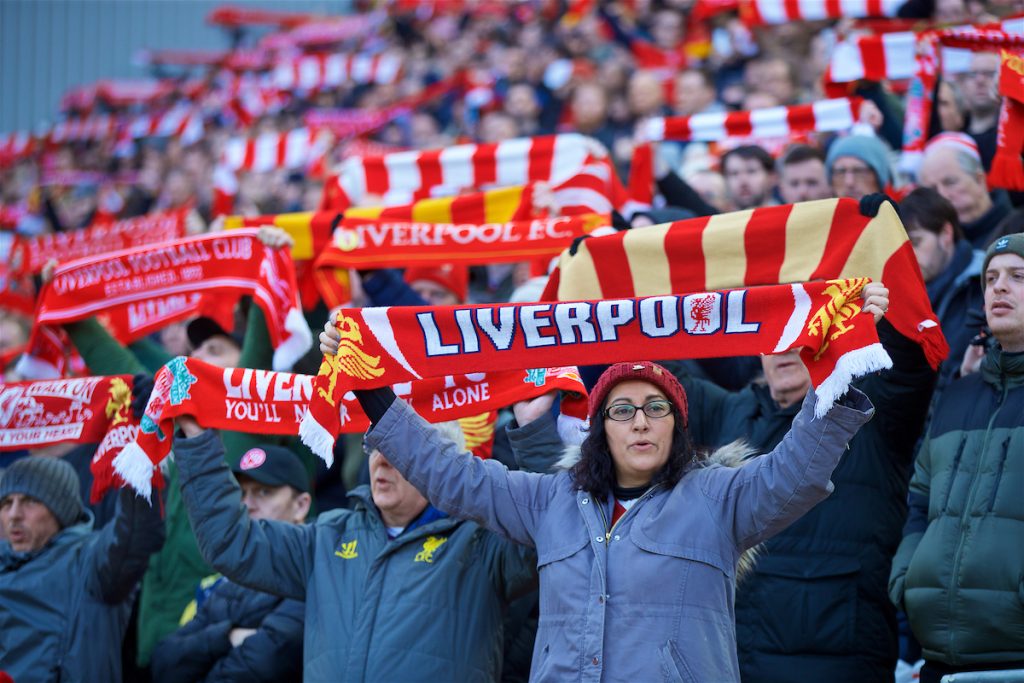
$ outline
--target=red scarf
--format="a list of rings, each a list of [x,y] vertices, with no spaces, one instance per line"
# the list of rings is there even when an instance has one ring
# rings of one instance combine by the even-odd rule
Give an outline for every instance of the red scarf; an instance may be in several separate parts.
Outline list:
[[[112,224],[94,225],[86,229],[17,239],[12,256],[12,262],[17,273],[39,273],[48,260],[55,259],[60,265],[73,260],[185,237],[186,227],[186,216],[192,207],[186,206],[172,211],[153,213],[118,221]]]
[[[689,220],[583,240],[575,256],[562,255],[559,267],[551,276],[543,300],[646,296],[833,278],[869,277],[882,282],[896,293],[886,319],[903,335],[920,343],[934,368],[948,355],[948,348],[931,306],[906,232],[892,207],[884,204],[875,219],[862,216],[855,200],[830,199],[791,205],[770,207]]]
[[[131,423],[132,376],[128,375],[26,382],[0,383],[0,452],[36,448],[64,442],[87,443],[100,441],[110,428]]]
[[[866,0],[865,2],[849,3],[838,0],[740,0],[740,17],[743,22],[751,26],[783,24],[802,21],[816,21],[830,19],[877,17],[896,17],[900,7],[904,4],[905,0]]]
[[[266,315],[268,329],[274,348],[274,367],[287,369],[312,345],[312,336],[299,308],[293,264],[287,250],[265,248],[252,229],[210,234],[73,261],[59,268],[41,294],[30,346],[35,357],[42,348],[37,342],[41,329],[100,315],[113,336],[125,345],[173,322],[203,314],[217,319],[225,329],[233,329],[233,308],[240,296],[251,295]]]
[[[1017,191],[1024,190],[1024,165],[1021,160],[1024,149],[1024,59],[1019,55],[1003,50],[999,78],[999,92],[1003,97],[998,124],[997,139],[997,147],[988,176],[989,185]]]
[[[418,379],[458,374],[480,369],[511,370],[532,365],[554,365],[567,362],[586,365],[655,358],[666,359],[755,355],[801,348],[819,398],[817,409],[820,417],[843,394],[853,377],[892,365],[878,341],[871,315],[862,314],[859,294],[867,278],[672,296],[554,303],[440,307],[397,307],[342,309],[338,316],[339,354],[324,357],[307,414],[299,431],[303,440],[318,456],[329,458],[339,426],[337,403],[348,390],[379,387]]]
[[[331,241],[316,260],[316,269],[352,268],[357,269],[374,269],[392,267],[396,264],[408,265],[438,265],[447,263],[471,265],[522,261],[542,257],[550,258],[556,256],[576,238],[589,233],[596,227],[608,224],[609,217],[591,214],[584,216],[479,224],[423,223],[365,219],[343,219],[335,230]]]
[[[174,417],[192,414],[203,427],[272,435],[298,435],[301,421],[314,394],[315,378],[311,376],[249,369],[222,369],[192,358],[177,357],[159,371],[136,438],[112,459],[114,470],[139,492],[149,496],[151,476],[170,451]],[[461,374],[395,385],[395,392],[406,399],[418,413],[432,423],[479,415],[557,389],[568,392],[561,408],[564,414],[582,422],[586,415],[586,391],[574,366],[544,370]],[[370,427],[369,421],[352,393],[341,397],[337,409],[333,413],[338,433],[362,433]],[[332,453],[326,453],[325,460],[332,462]]]

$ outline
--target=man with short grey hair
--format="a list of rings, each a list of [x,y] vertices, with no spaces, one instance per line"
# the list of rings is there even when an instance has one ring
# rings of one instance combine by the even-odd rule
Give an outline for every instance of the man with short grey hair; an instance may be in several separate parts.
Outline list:
[[[1011,209],[1006,193],[999,191],[994,198],[989,193],[985,174],[977,147],[968,135],[944,133],[931,142],[926,149],[918,174],[919,184],[935,190],[955,208],[965,236],[977,250],[986,248],[996,227],[1009,213]]]

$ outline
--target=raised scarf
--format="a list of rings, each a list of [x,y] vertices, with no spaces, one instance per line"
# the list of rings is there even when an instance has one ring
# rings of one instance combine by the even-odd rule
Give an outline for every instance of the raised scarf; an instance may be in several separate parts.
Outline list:
[[[863,216],[855,199],[830,199],[716,215],[585,239],[573,255],[564,252],[543,296],[542,300],[564,300],[680,294],[732,287],[746,287],[821,279],[867,277],[884,283],[894,294],[886,319],[903,335],[919,343],[934,368],[948,355],[948,347],[929,301],[907,234],[892,206],[884,203],[874,219]]]
[[[458,194],[466,190],[523,185],[540,181],[558,183],[575,173],[587,160],[592,142],[578,133],[560,135],[518,138],[495,143],[467,144],[432,150],[401,152],[374,157],[352,157],[343,162],[334,187],[324,190],[337,196],[339,205],[364,204],[369,196],[381,197],[384,204],[405,203],[423,198]]]
[[[999,78],[999,91],[1003,98],[998,121],[997,138],[997,146],[988,177],[988,181],[991,186],[1018,191],[1024,190],[1024,165],[1021,160],[1024,149],[1024,59],[1019,55],[1003,50]]]
[[[851,2],[840,0],[739,0],[740,19],[749,26],[774,25],[800,21],[818,21],[832,19],[878,17],[896,17],[899,9],[906,0],[862,0],[858,2]]]
[[[99,315],[113,336],[122,343],[127,344],[176,321],[203,314],[216,319],[226,329],[233,329],[233,308],[239,297],[250,294],[264,312],[274,349],[274,368],[288,368],[312,346],[312,336],[300,310],[292,260],[286,250],[266,248],[256,236],[256,230],[241,230],[228,233],[214,233],[77,260],[61,266],[41,293],[30,342],[31,355],[38,357],[40,330]]]
[[[187,206],[175,210],[153,213],[118,221],[111,224],[93,225],[87,229],[17,238],[12,253],[11,262],[16,274],[39,273],[50,258],[61,264],[73,260],[185,237],[186,217],[191,208]]]
[[[401,74],[402,58],[394,54],[344,54],[328,52],[317,54],[307,54],[289,58],[276,63],[272,73],[272,84],[280,90],[304,92],[317,91],[353,83],[362,84],[390,84],[395,82]]]
[[[809,104],[771,107],[746,111],[702,113],[686,117],[657,117],[649,119],[642,125],[640,133],[643,139],[650,141],[674,140],[683,141],[721,141],[731,137],[745,137],[759,139],[791,137],[812,132],[832,132],[849,130],[858,119],[860,100],[856,98],[837,98],[819,101]]]
[[[154,377],[154,387],[135,439],[112,458],[113,469],[136,490],[149,496],[152,476],[171,449],[175,416],[192,415],[205,428],[274,435],[298,435],[301,421],[315,393],[314,376],[240,368],[228,369],[216,367],[193,358],[178,357],[163,367]],[[439,422],[475,416],[557,389],[567,392],[561,406],[563,414],[580,422],[586,418],[586,391],[574,366],[538,370],[458,374],[396,384],[395,391],[429,422]],[[353,394],[338,395],[332,414],[337,433],[359,433],[367,430],[371,424]],[[328,463],[333,461],[332,453],[322,454]]]
[[[485,368],[494,371],[572,362],[578,365],[595,365],[634,360],[740,356],[782,352],[800,347],[818,395],[817,414],[821,417],[846,390],[853,377],[892,365],[878,341],[871,315],[862,314],[859,296],[867,278],[696,293],[692,294],[553,303],[439,307],[389,307],[340,310],[337,327],[341,339],[338,354],[325,356],[316,380],[314,395],[299,432],[305,444],[321,457],[329,459],[340,424],[336,405],[350,389],[369,389],[418,379],[464,373]]]

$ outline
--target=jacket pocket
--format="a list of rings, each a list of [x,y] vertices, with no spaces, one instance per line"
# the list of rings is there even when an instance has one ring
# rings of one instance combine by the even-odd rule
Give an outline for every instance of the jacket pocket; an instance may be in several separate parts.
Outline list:
[[[808,558],[765,555],[759,558],[755,580],[741,586],[737,603],[737,627],[741,649],[787,654],[839,654],[853,651],[856,647],[859,559],[850,557]]]
[[[539,609],[542,620],[549,620],[555,623],[571,623],[571,615],[583,609],[590,581],[590,573],[594,557],[589,547],[589,539],[584,529],[581,533],[562,539],[553,547],[538,547],[539,601]]]
[[[659,653],[661,661],[661,665],[664,681],[671,683],[681,683],[685,682],[696,683],[696,679],[689,670],[684,660],[679,653],[674,641],[668,640],[660,649]]]

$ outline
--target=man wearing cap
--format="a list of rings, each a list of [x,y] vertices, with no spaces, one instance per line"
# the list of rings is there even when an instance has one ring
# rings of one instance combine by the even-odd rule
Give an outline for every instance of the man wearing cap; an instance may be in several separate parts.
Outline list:
[[[429,505],[426,499],[390,465],[386,454],[370,452],[370,486],[352,490],[353,509],[328,511],[311,524],[295,525],[252,519],[241,510],[241,492],[228,475],[217,433],[204,430],[191,417],[178,417],[175,450],[181,474],[183,497],[204,557],[228,577],[252,587],[305,602],[304,678],[311,681],[498,681],[503,671],[503,625],[508,603],[536,586],[536,554],[485,530],[475,523],[450,517]],[[551,408],[554,396],[550,394],[515,407],[520,428],[507,430],[520,462],[528,460],[545,470],[562,450]],[[457,421],[435,426],[453,440],[463,440]]]
[[[858,200],[869,194],[884,192],[891,179],[888,148],[880,139],[872,135],[852,135],[834,141],[828,150],[825,165],[834,196],[852,198]]]
[[[136,587],[145,570],[150,554],[160,548],[165,534],[158,510],[126,488],[120,493],[115,518],[101,529],[93,531],[92,519],[81,503],[79,478],[70,464],[56,458],[28,457],[13,463],[0,478],[0,557],[0,668],[19,683],[58,681],[116,681],[121,679],[121,645],[128,622]]]
[[[965,236],[976,250],[986,248],[999,224],[1011,211],[1008,195],[1001,189],[990,195],[985,172],[977,146],[971,137],[961,133],[942,133],[931,140],[926,148],[918,174],[919,185],[934,189],[954,206]]]
[[[901,544],[893,562],[889,588],[892,601],[907,613],[911,628],[923,649],[922,683],[937,683],[942,676],[957,672],[1024,668],[1024,472],[1024,232],[997,239],[987,250],[982,269],[985,317],[994,343],[973,353],[981,360],[979,370],[954,381],[935,404],[927,432],[919,450],[910,487],[910,510]]]
[[[156,683],[189,683],[195,681],[261,681],[298,680],[301,676],[304,607],[303,602],[248,588],[221,577],[210,577],[215,581],[204,580],[205,589],[194,615],[184,626],[160,642],[153,654],[152,668]],[[303,524],[310,510],[309,475],[299,458],[288,449],[263,443],[247,451],[232,469],[242,492],[242,502],[251,520],[274,520],[288,524]]]

